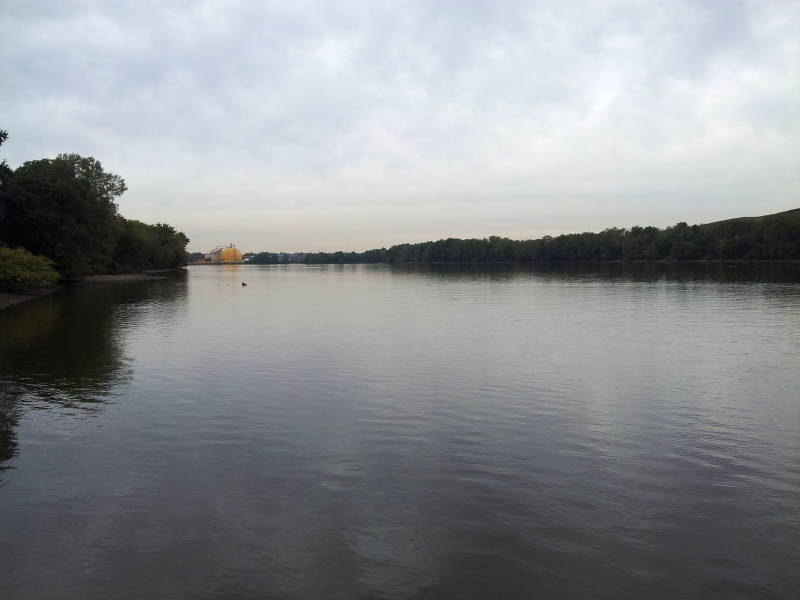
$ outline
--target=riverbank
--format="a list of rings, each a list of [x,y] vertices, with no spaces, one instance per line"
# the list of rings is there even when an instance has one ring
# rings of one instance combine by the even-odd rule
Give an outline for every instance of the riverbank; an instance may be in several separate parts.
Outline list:
[[[75,283],[81,284],[86,283],[111,283],[145,281],[165,279],[164,274],[178,271],[183,269],[161,269],[157,270],[149,270],[142,273],[94,275],[84,277]],[[0,292],[0,310],[43,296],[49,295],[59,290],[64,286],[59,286],[51,289],[44,290],[20,292]]]
[[[0,292],[0,310],[43,296],[50,295],[60,288],[53,288],[34,292],[18,293]]]
[[[157,269],[149,270],[139,273],[115,274],[105,274],[88,276],[81,278],[80,282],[84,283],[101,282],[121,282],[138,281],[164,279],[164,274],[177,272],[185,269],[183,268],[174,268],[170,269]]]

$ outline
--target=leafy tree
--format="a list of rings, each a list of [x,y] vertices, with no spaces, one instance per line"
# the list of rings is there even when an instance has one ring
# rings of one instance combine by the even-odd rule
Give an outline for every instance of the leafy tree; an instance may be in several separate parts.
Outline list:
[[[0,187],[11,175],[13,171],[9,168],[5,159],[0,162]],[[8,137],[8,133],[4,130],[0,130],[0,145],[1,147]]]
[[[112,270],[119,272],[137,272],[150,269],[163,269],[176,268],[186,264],[187,258],[185,247],[188,243],[188,238],[182,233],[175,230],[172,226],[164,224],[149,225],[135,220],[127,220],[120,217],[115,224],[115,231],[116,243],[113,255]]]
[[[32,289],[53,287],[59,279],[59,274],[53,267],[53,262],[43,256],[35,255],[21,248],[14,249],[0,246],[0,289],[7,291],[24,291]]]
[[[3,187],[10,178],[13,172],[9,167],[5,159],[0,161],[0,194],[2,193]],[[0,130],[0,147],[8,139],[8,133],[4,130]],[[3,220],[4,208],[2,202],[0,202],[0,225]]]
[[[85,183],[89,191],[98,202],[114,205],[116,211],[115,199],[128,190],[123,178],[115,174],[105,172],[100,162],[92,157],[83,157],[77,154],[59,154],[55,160],[70,166],[77,180]]]
[[[149,269],[174,268],[186,264],[187,236],[166,224],[147,225],[138,221],[128,221],[118,214],[116,199],[127,190],[123,177],[105,171],[98,160],[74,154],[60,154],[56,158],[28,161],[11,173],[4,162],[0,174],[0,240],[10,245],[23,247],[32,252],[51,258],[57,268],[68,280],[95,273],[139,271]],[[6,139],[7,135],[4,131],[0,133],[0,143]]]
[[[114,222],[118,215],[113,195],[124,190],[124,183],[117,176],[103,173],[100,163],[92,159],[82,159],[76,155],[61,155],[55,159],[28,161],[18,168],[0,192],[0,201],[4,214],[0,227],[0,239],[11,245],[21,245],[32,252],[50,257],[64,276],[71,278],[105,271],[114,245]]]

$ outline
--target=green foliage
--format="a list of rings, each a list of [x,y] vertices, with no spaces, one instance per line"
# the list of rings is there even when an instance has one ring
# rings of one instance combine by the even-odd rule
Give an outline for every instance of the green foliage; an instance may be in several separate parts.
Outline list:
[[[35,255],[21,248],[14,249],[0,246],[0,289],[8,291],[23,291],[31,289],[39,289],[53,287],[59,279],[59,274],[53,267],[53,262],[43,256]]]
[[[113,204],[115,198],[121,196],[127,189],[125,182],[120,176],[104,171],[100,162],[92,157],[83,157],[77,154],[59,154],[55,160],[69,166],[74,174],[75,179],[85,184],[96,201]]]
[[[305,263],[366,263],[377,262],[402,263],[516,261],[618,261],[653,260],[771,260],[800,259],[800,208],[781,213],[759,217],[734,219],[701,225],[692,225],[682,222],[662,230],[655,227],[610,228],[598,233],[587,232],[520,241],[494,236],[482,239],[459,239],[453,238],[414,244],[399,244],[388,249],[372,250],[362,253],[318,253],[306,254]]]
[[[306,255],[302,253],[291,253],[281,252],[279,253],[265,252],[259,253],[249,253],[244,256],[250,264],[283,264],[294,263],[311,262],[306,259]]]
[[[50,258],[65,279],[73,279],[97,273],[125,272],[178,267],[186,263],[185,247],[188,241],[185,235],[166,224],[149,225],[136,221],[128,221],[118,214],[115,199],[126,191],[125,181],[119,176],[105,171],[97,159],[74,154],[62,154],[53,159],[44,159],[27,162],[5,177],[0,167],[0,241]],[[5,141],[5,132],[0,132],[0,142]]]
[[[344,264],[367,263],[375,263],[388,262],[388,251],[384,248],[379,249],[369,250],[362,253],[351,252],[319,253],[310,253],[305,255],[304,262],[309,263],[326,264]]]
[[[3,207],[3,220],[0,224],[0,240],[13,245],[21,245],[32,252],[50,257],[64,277],[73,278],[105,271],[114,243],[114,223],[117,217],[117,212],[108,188],[99,175],[100,165],[91,158],[82,166],[74,155],[62,157],[29,161],[20,166],[0,192],[0,203]]]
[[[278,264],[278,255],[275,253],[266,252],[262,252],[253,255],[252,257],[249,257],[250,263],[255,264]]]
[[[115,225],[116,243],[113,256],[112,269],[117,272],[134,272],[152,269],[176,268],[185,265],[187,258],[185,248],[189,239],[182,233],[175,230],[172,226],[165,224],[150,225],[134,220],[127,220],[119,217]]]
[[[0,160],[0,193],[1,193],[4,185],[10,178],[13,173],[13,171],[9,168],[5,159]],[[4,130],[0,130],[0,147],[8,139],[8,133]],[[2,223],[3,217],[3,206],[0,202],[0,223]]]
[[[2,186],[4,182],[8,180],[12,173],[11,169],[8,166],[6,160],[3,159],[0,163],[0,186]],[[8,137],[8,133],[4,130],[0,130],[0,145],[1,147]]]

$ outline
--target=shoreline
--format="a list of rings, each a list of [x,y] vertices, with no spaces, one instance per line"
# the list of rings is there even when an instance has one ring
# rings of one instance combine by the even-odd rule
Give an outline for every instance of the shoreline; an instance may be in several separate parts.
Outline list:
[[[55,288],[33,292],[28,292],[24,293],[18,292],[0,292],[0,310],[6,309],[16,305],[22,303],[55,293],[61,287],[55,287]]]
[[[111,274],[86,276],[80,279],[77,283],[91,283],[114,282],[124,282],[135,281],[156,280],[165,279],[165,276],[151,275],[144,273],[139,273],[137,274]]]
[[[648,264],[667,265],[690,264],[696,265],[705,264],[710,265],[733,264],[800,264],[800,259],[686,259],[632,260],[614,259],[612,260],[537,260],[517,261],[511,260],[479,261],[441,261],[419,262],[355,262],[351,263],[321,262],[286,263],[244,263],[245,265],[266,266],[282,266],[294,264],[309,265],[369,265],[373,264],[392,265],[489,265],[493,264],[514,265],[568,265],[572,264],[589,265],[595,265],[612,264],[616,265],[633,264]]]
[[[164,274],[182,271],[185,267],[178,268],[145,270],[145,271],[138,273],[106,274],[91,275],[80,278],[77,283],[114,282],[140,281],[165,279]]]
[[[140,273],[93,275],[84,277],[74,282],[66,282],[68,284],[132,282],[156,280],[162,280],[166,278],[163,274],[183,270],[179,268],[177,269],[167,269],[151,270]],[[0,292],[0,311],[44,296],[50,295],[63,288],[63,284],[50,289],[21,292]]]

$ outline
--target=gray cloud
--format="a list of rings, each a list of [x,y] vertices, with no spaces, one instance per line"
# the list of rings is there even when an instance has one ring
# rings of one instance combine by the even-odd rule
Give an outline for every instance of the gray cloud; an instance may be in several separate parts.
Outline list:
[[[520,237],[638,223],[666,225],[682,219],[695,222],[796,208],[799,188],[800,6],[794,1],[644,2],[210,2],[165,6],[159,2],[38,2],[6,1],[0,23],[3,54],[0,114],[12,137],[3,149],[12,164],[68,150],[95,156],[127,180],[130,190],[120,201],[123,215],[148,221],[168,221],[187,231],[197,249],[234,239],[245,249],[312,249],[363,248],[442,236],[499,234]]]

